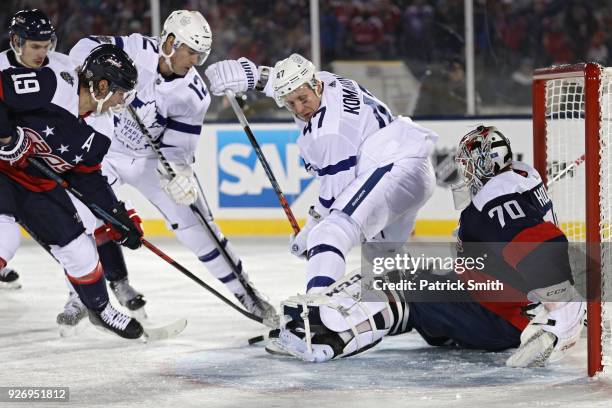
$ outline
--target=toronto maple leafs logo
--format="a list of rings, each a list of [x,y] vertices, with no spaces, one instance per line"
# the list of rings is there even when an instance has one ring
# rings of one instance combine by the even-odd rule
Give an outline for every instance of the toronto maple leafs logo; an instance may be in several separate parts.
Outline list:
[[[117,140],[122,143],[125,147],[135,151],[140,151],[148,148],[148,140],[140,130],[140,125],[133,116],[125,110],[119,117],[115,117],[116,131]],[[145,126],[155,141],[161,136],[166,125],[166,119],[158,113],[155,100],[145,102],[136,96],[132,102],[131,105],[140,123]]]

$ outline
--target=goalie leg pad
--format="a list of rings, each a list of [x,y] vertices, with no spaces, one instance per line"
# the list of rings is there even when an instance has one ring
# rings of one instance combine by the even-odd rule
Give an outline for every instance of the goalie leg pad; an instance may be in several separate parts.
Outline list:
[[[294,296],[281,303],[284,317],[277,345],[287,352],[305,361],[314,362],[321,362],[340,357],[346,357],[367,350],[379,342],[388,332],[393,323],[394,316],[387,302],[360,302],[361,294],[361,277],[359,273],[353,273],[329,288],[326,292]]]

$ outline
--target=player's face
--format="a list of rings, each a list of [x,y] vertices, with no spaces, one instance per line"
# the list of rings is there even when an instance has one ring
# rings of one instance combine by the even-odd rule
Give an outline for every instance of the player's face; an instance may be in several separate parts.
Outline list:
[[[184,44],[180,44],[182,45],[176,50],[174,54],[171,58],[172,66],[174,73],[181,76],[186,75],[190,68],[198,64],[202,59],[202,54],[196,51]]]
[[[283,98],[285,106],[296,116],[300,119],[306,122],[309,121],[320,105],[321,97],[308,85],[304,84]]]
[[[21,48],[22,53],[20,57],[22,63],[26,66],[30,68],[37,68],[41,67],[47,55],[51,48],[52,44],[51,40],[42,41],[26,40],[24,44]]]
[[[113,94],[102,106],[101,112],[106,112],[110,109],[117,108],[123,106],[126,100],[127,93],[123,90],[116,90]]]

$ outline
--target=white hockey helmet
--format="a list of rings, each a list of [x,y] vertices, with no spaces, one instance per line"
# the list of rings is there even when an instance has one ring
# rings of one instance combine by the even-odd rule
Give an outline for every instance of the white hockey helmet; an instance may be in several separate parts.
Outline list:
[[[512,152],[509,140],[495,127],[478,126],[476,129],[467,134],[461,139],[455,159],[458,166],[459,174],[463,179],[460,184],[453,186],[453,191],[458,191],[462,188],[468,188],[470,197],[478,193],[488,180],[498,174],[512,164]],[[456,195],[455,200],[456,207],[458,207],[457,197]]]
[[[285,106],[282,98],[295,90],[302,85],[307,84],[319,95],[317,90],[318,78],[316,69],[313,63],[295,52],[289,57],[276,63],[272,73],[274,99],[279,107]]]
[[[184,44],[200,54],[197,65],[202,65],[210,54],[212,42],[212,33],[209,24],[199,11],[177,10],[171,13],[165,21],[163,26],[163,30],[160,37],[162,45],[170,34],[174,35],[175,39],[171,54],[165,54],[161,46],[160,51],[167,60],[171,57],[181,44]]]

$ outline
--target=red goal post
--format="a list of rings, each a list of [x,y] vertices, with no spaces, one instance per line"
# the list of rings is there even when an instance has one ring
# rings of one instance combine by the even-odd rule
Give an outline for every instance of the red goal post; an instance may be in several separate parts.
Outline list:
[[[579,64],[558,66],[535,70],[533,78],[533,125],[534,165],[549,186],[549,192],[561,227],[571,241],[586,242],[586,291],[588,303],[588,372],[590,377],[612,365],[612,348],[610,326],[612,303],[601,303],[612,300],[612,257],[610,253],[612,205],[612,174],[610,150],[608,146],[612,143],[612,128],[609,123],[612,118],[610,111],[611,71],[594,63]]]

